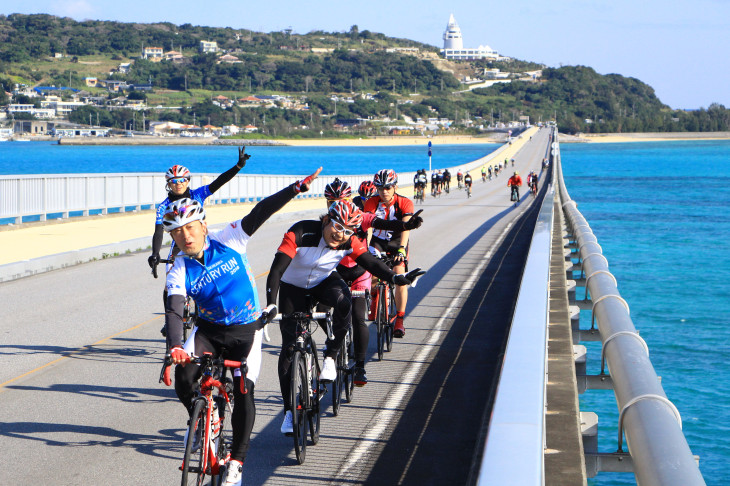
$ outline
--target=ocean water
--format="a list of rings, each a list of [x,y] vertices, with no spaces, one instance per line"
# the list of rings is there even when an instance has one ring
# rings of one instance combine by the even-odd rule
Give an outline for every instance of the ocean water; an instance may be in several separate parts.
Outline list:
[[[66,146],[51,142],[0,142],[0,175],[34,174],[153,172],[163,173],[173,164],[183,164],[196,173],[220,173],[228,169],[238,160],[237,148],[233,146]],[[384,168],[391,168],[397,171],[413,171],[429,167],[427,140],[422,143],[395,147],[302,147],[256,146],[248,147],[246,152],[252,155],[244,171],[250,174],[309,174],[319,166],[323,167],[323,174],[352,174],[373,173]],[[437,142],[432,145],[431,167],[435,169],[455,166],[473,161],[495,150],[500,144],[441,145]]]
[[[682,416],[684,434],[693,453],[700,456],[700,469],[708,485],[725,485],[730,455],[730,382],[726,374],[730,366],[730,214],[730,141],[674,142],[577,145],[563,144],[561,150],[564,175],[568,191],[591,226],[618,282],[619,291],[629,304],[634,325],[648,344],[651,360],[668,398],[676,405]],[[612,390],[590,390],[581,396],[581,411],[595,411],[599,416],[599,451],[616,452],[618,411]],[[633,474],[601,473],[588,484],[609,486],[635,484]],[[600,345],[582,342],[588,347],[588,373],[600,373]],[[581,313],[581,327],[590,327],[590,311]]]

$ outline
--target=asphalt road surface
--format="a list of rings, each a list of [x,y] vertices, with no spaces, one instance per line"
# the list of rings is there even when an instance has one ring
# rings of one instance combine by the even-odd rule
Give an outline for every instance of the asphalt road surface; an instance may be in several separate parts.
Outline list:
[[[256,389],[257,416],[249,454],[244,469],[244,485],[337,484],[466,484],[484,432],[483,425],[531,232],[533,200],[524,187],[521,205],[510,204],[506,178],[516,168],[524,178],[531,168],[538,171],[547,146],[547,130],[542,130],[516,156],[516,166],[484,184],[475,170],[472,198],[456,188],[455,175],[451,192],[416,205],[424,210],[424,226],[411,234],[411,268],[421,267],[429,271],[409,293],[405,338],[394,341],[393,351],[377,362],[372,325],[367,386],[355,389],[353,403],[343,405],[338,417],[331,416],[330,397],[325,397],[320,443],[308,448],[305,465],[296,464],[292,439],[279,434],[283,414],[276,369],[280,339],[277,327],[270,327],[271,341],[263,346],[264,362]],[[143,253],[117,257],[0,284],[3,318],[0,324],[0,442],[4,448],[0,484],[48,484],[167,485],[179,483],[186,412],[171,389],[157,382],[165,346],[161,336],[163,279],[152,279]],[[285,230],[295,221],[277,219],[268,222],[251,238],[249,255],[262,299],[266,273]],[[321,344],[324,340],[320,330],[314,338]]]

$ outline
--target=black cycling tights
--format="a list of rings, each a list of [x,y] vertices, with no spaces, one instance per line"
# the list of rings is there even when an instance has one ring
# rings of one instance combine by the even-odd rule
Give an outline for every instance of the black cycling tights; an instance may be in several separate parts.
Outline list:
[[[244,326],[218,326],[199,322],[199,327],[195,335],[195,354],[201,357],[204,351],[213,352],[215,358],[222,348],[226,348],[226,358],[231,360],[238,361],[247,356],[251,349],[256,328],[252,325]],[[240,389],[240,377],[234,377],[234,404],[231,421],[233,431],[231,457],[244,463],[250,443],[250,438],[255,418],[254,385],[252,381],[246,378],[247,393],[243,394]],[[201,376],[200,366],[193,364],[188,364],[185,366],[177,365],[175,369],[175,390],[180,400],[189,410],[195,394],[196,384]]]
[[[279,311],[283,314],[290,314],[297,311],[302,312],[308,312],[306,295],[311,295],[316,301],[333,309],[332,321],[333,327],[334,341],[326,340],[327,349],[324,354],[325,357],[336,357],[340,346],[352,321],[352,311],[350,290],[342,278],[337,273],[333,273],[313,288],[306,289],[282,282],[279,294]],[[281,391],[285,410],[291,410],[290,383],[290,372],[293,346],[296,341],[296,322],[284,318],[280,323],[280,329],[282,337],[282,346],[278,363],[278,371]]]

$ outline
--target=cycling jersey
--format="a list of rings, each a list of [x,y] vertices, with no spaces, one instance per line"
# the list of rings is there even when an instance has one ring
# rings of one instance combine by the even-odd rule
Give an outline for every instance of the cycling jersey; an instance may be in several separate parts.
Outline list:
[[[177,200],[186,197],[197,201],[202,205],[204,205],[204,201],[212,194],[208,185],[206,185],[190,190],[189,191],[189,195],[183,194],[178,197],[176,196],[172,198],[169,196],[161,203],[157,207],[155,225],[162,224],[163,217],[172,203]]]
[[[402,220],[405,216],[412,215],[414,211],[414,206],[412,201],[405,197],[395,193],[390,205],[387,205],[381,201],[380,196],[375,196],[369,199],[365,204],[365,212],[374,213],[379,219],[388,220]],[[372,235],[385,240],[392,240],[400,237],[401,231],[375,230]]]
[[[464,179],[464,183],[467,185],[471,185],[472,183],[472,177],[470,175],[466,175]]]
[[[518,175],[514,175],[508,179],[508,186],[522,186],[522,180],[520,176]]]

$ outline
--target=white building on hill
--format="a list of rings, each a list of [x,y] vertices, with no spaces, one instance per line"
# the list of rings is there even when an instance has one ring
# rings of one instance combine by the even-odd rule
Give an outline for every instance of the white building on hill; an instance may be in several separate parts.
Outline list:
[[[507,60],[508,58],[500,56],[497,52],[488,46],[480,46],[477,48],[464,48],[461,31],[452,13],[449,20],[446,30],[443,35],[444,47],[441,51],[445,58],[451,60],[473,60],[482,59]]]

